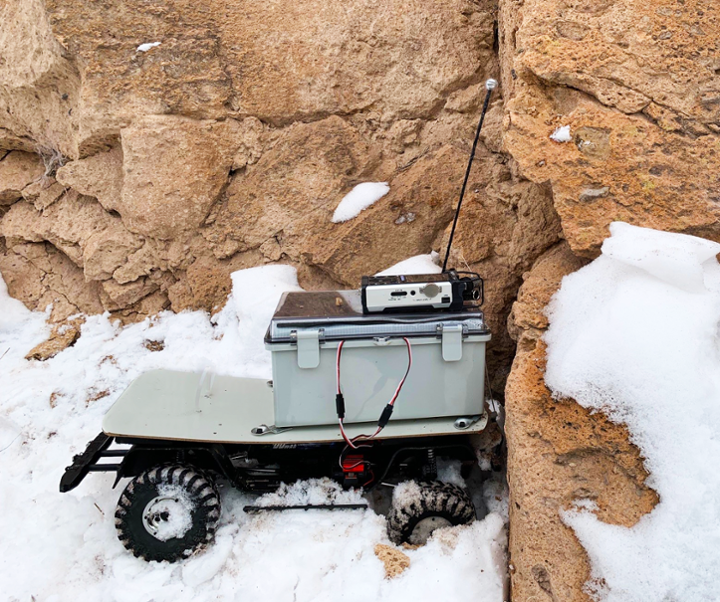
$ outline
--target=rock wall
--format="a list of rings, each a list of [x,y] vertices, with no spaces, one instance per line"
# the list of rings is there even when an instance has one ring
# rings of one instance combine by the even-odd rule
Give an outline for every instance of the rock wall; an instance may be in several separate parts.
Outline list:
[[[495,0],[361,0],[241,2],[135,1],[120,3],[54,0],[7,0],[0,5],[0,150],[0,193],[0,269],[12,294],[34,309],[53,304],[52,319],[61,320],[74,313],[109,311],[127,321],[164,309],[202,308],[211,311],[225,303],[232,270],[270,262],[293,263],[305,288],[356,287],[361,275],[376,272],[407,257],[440,249],[452,216],[488,76],[499,77]],[[455,249],[458,266],[480,271],[488,280],[487,316],[496,333],[491,362],[496,388],[501,389],[515,348],[503,327],[522,274],[543,250],[558,240],[560,229],[548,186],[519,177],[513,160],[502,151],[502,96],[496,94],[472,177]],[[335,206],[354,185],[366,181],[388,181],[391,193],[357,217],[340,225],[330,222]]]
[[[648,476],[637,448],[629,443],[626,427],[610,422],[601,414],[592,414],[571,399],[556,400],[544,384],[545,348],[542,336],[549,325],[544,310],[564,276],[580,268],[586,261],[573,254],[565,241],[545,253],[526,276],[511,314],[510,327],[519,344],[506,390],[506,433],[508,444],[508,479],[511,493],[510,514],[510,538],[512,597],[517,601],[561,600],[566,601],[588,601],[592,598],[582,589],[591,576],[587,556],[571,529],[562,522],[561,513],[580,500],[592,500],[598,507],[596,513],[603,522],[630,527],[657,504],[658,496],[644,483]]]
[[[629,526],[656,504],[639,456],[621,427],[584,411],[571,400],[553,401],[543,382],[545,306],[563,276],[595,256],[613,220],[720,239],[720,8],[713,0],[369,0],[174,1],[4,0],[0,5],[0,269],[11,293],[32,308],[52,307],[52,319],[62,321],[75,312],[108,312],[129,321],[166,309],[216,309],[226,301],[233,270],[273,262],[293,264],[304,288],[356,287],[360,278],[410,256],[444,248],[488,76],[502,80],[487,118],[455,242],[453,264],[480,272],[486,279],[486,313],[495,336],[489,359],[494,391],[500,395],[518,344],[507,392],[508,471],[511,490],[511,562],[514,600],[583,600],[589,564],[573,533],[563,525],[559,513],[579,497],[596,499],[603,520]],[[387,180],[391,192],[351,221],[333,225],[330,218],[339,201],[355,184]],[[561,127],[568,137],[550,138]]]
[[[582,587],[590,577],[590,561],[571,530],[562,523],[561,513],[579,499],[595,500],[601,521],[630,527],[659,502],[656,494],[644,484],[647,476],[638,450],[629,444],[624,426],[612,423],[600,414],[590,414],[571,399],[554,400],[544,383],[545,347],[541,336],[548,325],[544,310],[563,277],[597,255],[609,223],[616,220],[720,240],[720,27],[720,7],[715,2],[690,0],[657,0],[641,3],[630,0],[501,0],[499,26],[502,81],[505,95],[504,142],[524,178],[548,185],[561,222],[564,241],[543,254],[525,277],[507,327],[519,344],[506,391],[508,463],[511,520],[510,537],[512,597],[521,601],[586,601],[592,598]],[[549,137],[562,126],[569,126],[568,142],[558,142]]]
[[[720,8],[710,0],[655,0],[643,3],[626,0],[501,0],[500,39],[504,93],[506,98],[505,141],[508,151],[519,162],[522,175],[533,181],[550,183],[556,209],[562,220],[563,233],[574,253],[589,257],[596,256],[610,222],[616,220],[654,228],[696,234],[717,240],[720,236],[720,147]],[[570,126],[570,142],[558,144],[549,137],[557,127]]]

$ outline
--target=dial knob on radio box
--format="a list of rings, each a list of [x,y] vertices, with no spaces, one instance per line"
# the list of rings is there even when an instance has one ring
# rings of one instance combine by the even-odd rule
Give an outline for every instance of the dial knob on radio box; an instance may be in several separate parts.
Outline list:
[[[420,289],[423,294],[428,298],[432,298],[438,295],[440,291],[439,286],[431,283],[426,285]]]

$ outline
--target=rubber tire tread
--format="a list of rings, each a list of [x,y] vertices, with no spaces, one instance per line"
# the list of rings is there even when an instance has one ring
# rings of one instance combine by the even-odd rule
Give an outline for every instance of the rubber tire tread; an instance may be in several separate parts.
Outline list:
[[[217,487],[213,479],[204,472],[188,466],[176,465],[161,465],[153,468],[139,475],[128,484],[120,497],[115,514],[115,523],[119,540],[131,552],[137,557],[150,561],[163,561],[174,562],[190,556],[204,548],[213,541],[220,516],[220,499]],[[196,505],[192,515],[192,526],[182,538],[174,538],[167,541],[158,540],[148,533],[143,524],[142,515],[146,506],[159,492],[159,487],[165,485],[179,485]]]
[[[473,503],[467,492],[457,485],[436,481],[418,483],[420,493],[419,498],[399,503],[394,501],[391,509],[387,517],[387,531],[389,539],[396,545],[408,542],[416,526],[421,520],[431,517],[440,517],[446,519],[454,526],[471,523],[476,519],[476,513]]]

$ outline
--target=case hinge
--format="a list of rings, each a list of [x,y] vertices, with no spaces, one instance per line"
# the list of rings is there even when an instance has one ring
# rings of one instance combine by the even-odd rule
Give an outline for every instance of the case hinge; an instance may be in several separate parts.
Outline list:
[[[302,369],[310,369],[319,367],[320,357],[320,349],[319,342],[321,335],[320,330],[300,330],[295,333],[297,342],[297,357],[298,367]]]
[[[459,324],[455,325],[442,325],[441,333],[442,341],[442,356],[445,361],[458,361],[462,359],[462,348],[463,326]]]

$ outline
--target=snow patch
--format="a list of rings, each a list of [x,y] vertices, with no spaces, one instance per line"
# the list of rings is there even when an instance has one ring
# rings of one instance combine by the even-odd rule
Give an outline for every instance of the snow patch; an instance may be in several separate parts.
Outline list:
[[[592,504],[582,504],[562,516],[572,526],[591,558],[593,582],[589,585],[599,599],[610,602],[716,599],[720,557],[720,471],[716,470],[720,449],[720,268],[714,256],[719,245],[699,238],[661,232],[615,223],[598,259],[565,279],[549,306],[550,327],[545,337],[548,344],[546,382],[556,395],[571,397],[586,408],[605,412],[613,421],[627,424],[632,442],[639,446],[650,474],[648,482],[660,495],[660,504],[631,528],[605,524],[592,513]]]
[[[556,128],[553,133],[549,136],[551,140],[560,143],[570,142],[572,139],[570,131],[570,125],[562,126]]]
[[[410,558],[410,567],[398,577],[390,580],[382,591],[381,600],[408,601],[433,600],[464,601],[475,600],[485,602],[507,600],[505,579],[506,553],[506,533],[503,519],[497,514],[488,514],[484,519],[467,525],[436,530],[425,545],[415,550],[403,550]],[[347,599],[361,600],[359,596]]]
[[[2,452],[9,448],[20,436],[21,432],[19,428],[11,421],[0,416],[0,452]]]
[[[503,517],[506,522],[509,520],[509,492],[507,483],[504,479],[501,481],[492,478],[483,481],[483,496],[486,507],[490,513],[495,513]]]
[[[368,182],[356,185],[341,201],[334,212],[332,219],[332,223],[339,223],[347,221],[357,216],[362,211],[366,209],[388,193],[390,189],[388,183],[384,182],[374,183]]]
[[[668,283],[692,292],[701,293],[705,291],[703,263],[720,253],[720,243],[691,236],[647,229],[615,221],[610,227],[611,237],[605,240],[602,247],[603,255],[644,271]]]
[[[155,514],[164,514],[167,519],[153,521],[156,531],[152,534],[161,541],[167,541],[174,538],[182,538],[192,528],[192,516],[196,506],[183,488],[177,485],[165,484],[158,488],[158,498],[150,503],[145,510],[146,513]]]
[[[45,314],[26,310],[0,287],[0,308],[12,308],[17,318],[0,335],[0,470],[0,589],[3,599],[92,602],[208,602],[212,600],[327,602],[358,602],[363,599],[393,602],[429,602],[440,599],[503,601],[505,528],[501,517],[491,514],[482,521],[450,530],[447,537],[434,539],[424,548],[408,551],[412,566],[400,577],[389,582],[373,549],[376,543],[388,543],[384,518],[369,510],[354,512],[325,512],[321,511],[245,514],[242,506],[257,503],[253,495],[227,488],[222,491],[222,512],[215,543],[204,552],[175,564],[142,561],[132,556],[117,539],[114,523],[115,506],[125,480],[114,490],[112,474],[91,474],[78,488],[65,495],[56,491],[65,467],[99,433],[105,412],[132,380],[145,371],[161,367],[250,377],[265,369],[264,359],[257,358],[268,319],[283,290],[299,290],[294,269],[284,266],[268,266],[234,273],[232,295],[223,309],[211,318],[206,312],[165,313],[122,328],[107,315],[86,317],[78,343],[45,362],[24,360],[24,355],[50,333]],[[355,503],[360,495],[321,480],[292,485],[262,498],[262,503],[318,503],[330,499]],[[163,341],[162,349],[144,345],[148,341]]]
[[[238,324],[235,344],[235,360],[244,364],[246,375],[261,378],[272,379],[271,354],[264,346],[264,335],[283,293],[304,290],[299,286],[295,268],[287,265],[269,265],[237,271],[231,275],[233,288],[227,303],[232,309],[232,318],[236,319]]]
[[[259,506],[285,506],[308,505],[343,504],[353,504],[364,503],[360,491],[352,490],[343,490],[340,484],[327,478],[321,479],[310,479],[306,481],[298,481],[289,485],[284,483],[274,492],[264,494],[255,502]]]
[[[153,48],[158,46],[162,43],[160,42],[155,42],[151,43],[144,43],[138,46],[136,50],[136,52],[147,52]]]
[[[9,296],[7,287],[1,275],[0,276],[0,333],[6,333],[21,328],[24,323],[31,317],[32,312],[25,307],[23,303]],[[5,350],[2,346],[2,342],[0,342],[0,356]]]
[[[397,505],[406,506],[420,502],[422,497],[422,490],[419,484],[415,481],[406,481],[397,485],[393,490],[393,504]]]
[[[433,251],[429,254],[415,256],[402,261],[376,274],[377,276],[390,275],[405,275],[428,274],[440,273],[442,271],[440,266],[436,263],[439,259],[438,253]]]
[[[466,484],[461,474],[461,462],[458,460],[448,460],[441,458],[437,458],[437,480],[447,483],[456,485],[462,488],[466,488]]]

